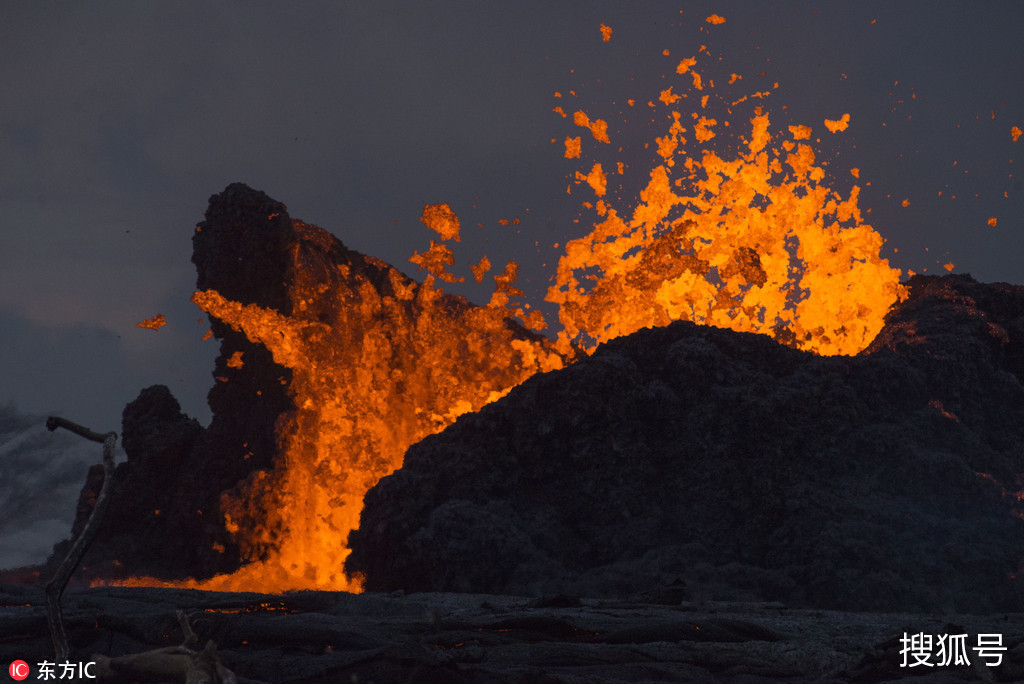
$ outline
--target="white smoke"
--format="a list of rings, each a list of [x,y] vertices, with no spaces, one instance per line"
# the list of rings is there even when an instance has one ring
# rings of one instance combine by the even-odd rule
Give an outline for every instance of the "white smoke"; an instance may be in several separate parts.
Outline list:
[[[45,427],[45,416],[26,415],[9,406],[0,406],[0,569],[19,567],[44,562],[51,552],[53,544],[70,535],[77,500],[90,465],[102,463],[102,446],[63,431],[50,432]]]

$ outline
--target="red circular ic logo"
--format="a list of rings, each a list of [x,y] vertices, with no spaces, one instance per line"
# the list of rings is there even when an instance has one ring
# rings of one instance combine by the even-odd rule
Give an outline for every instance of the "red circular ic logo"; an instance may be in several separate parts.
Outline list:
[[[12,679],[19,681],[24,680],[29,676],[30,670],[28,663],[22,660],[14,660],[9,667],[9,673]]]

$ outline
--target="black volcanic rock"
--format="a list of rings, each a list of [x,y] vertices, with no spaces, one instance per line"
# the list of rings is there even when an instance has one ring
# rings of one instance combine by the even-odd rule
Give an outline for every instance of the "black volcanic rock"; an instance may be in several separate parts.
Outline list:
[[[1024,615],[919,615],[790,609],[775,603],[685,603],[678,605],[595,599],[535,602],[522,597],[470,594],[305,592],[277,594],[201,592],[170,589],[98,587],[65,592],[63,613],[73,661],[88,661],[98,652],[111,658],[178,646],[182,640],[177,613],[185,612],[201,644],[214,640],[220,661],[236,675],[238,684],[340,682],[479,684],[671,682],[678,684],[780,684],[1021,682],[1024,678]],[[38,663],[53,658],[42,587],[0,586],[0,660]],[[924,650],[932,667],[900,667],[915,662],[899,641],[907,634],[964,634],[970,665],[939,666],[939,650]],[[999,665],[991,654],[979,658],[973,649],[979,634],[999,634],[1006,650]]]
[[[128,459],[115,470],[116,484],[104,523],[83,562],[84,577],[116,577],[148,575],[169,579],[200,578],[237,569],[243,558],[227,532],[220,506],[221,496],[257,470],[270,468],[277,453],[275,425],[279,415],[293,408],[286,386],[292,372],[274,362],[268,350],[211,316],[211,331],[221,341],[208,400],[213,416],[207,429],[181,413],[178,402],[163,385],[147,388],[124,409],[122,442]],[[238,301],[291,312],[287,291],[290,253],[298,239],[284,205],[238,182],[210,198],[205,221],[196,226],[193,243],[198,288],[218,290]],[[91,510],[102,481],[102,470],[97,466],[91,473],[81,495],[72,534],[77,534]],[[49,565],[59,562],[69,542],[58,544]],[[231,362],[244,357],[244,365]]]
[[[235,183],[210,198],[205,221],[197,225],[193,238],[193,261],[197,271],[197,289],[216,290],[226,297],[243,304],[254,304],[288,314],[292,312],[288,292],[293,276],[292,256],[300,240],[285,205],[241,183]],[[217,463],[211,488],[219,495],[256,470],[271,468],[277,454],[276,425],[279,416],[295,408],[286,391],[292,371],[274,362],[267,349],[211,315],[211,330],[220,343],[220,352],[215,362],[214,377],[216,381],[208,394],[208,403],[214,417],[204,434],[200,451]],[[242,365],[231,359],[245,359]]]
[[[401,470],[382,480],[367,494],[360,528],[351,534],[347,571],[365,574],[367,590],[446,591],[625,596],[683,582],[694,599],[779,600],[793,605],[868,610],[988,611],[1024,609],[1024,587],[1018,577],[1024,557],[1024,507],[1018,494],[1024,474],[1024,287],[980,284],[966,275],[911,279],[912,296],[888,315],[886,327],[867,351],[856,357],[820,357],[783,347],[766,337],[678,322],[611,341],[567,369],[533,377],[504,398],[411,447]]]
[[[193,261],[197,270],[197,288],[201,290],[214,289],[227,298],[246,304],[257,304],[275,309],[286,315],[291,312],[287,276],[291,263],[289,256],[297,238],[285,205],[241,183],[232,183],[220,194],[211,196],[205,215],[206,220],[198,225],[193,236]]]
[[[208,400],[213,416],[207,429],[183,414],[166,386],[147,387],[124,411],[122,443],[129,459],[115,469],[116,485],[105,520],[82,564],[85,577],[115,578],[145,574],[167,579],[202,578],[236,569],[244,559],[226,529],[220,498],[257,470],[270,468],[277,454],[275,426],[280,415],[294,408],[286,390],[291,371],[275,363],[267,350],[211,316],[211,331],[221,343]],[[244,304],[257,304],[289,314],[288,283],[291,270],[289,257],[299,239],[284,205],[255,190],[237,182],[210,198],[205,221],[197,225],[193,237],[193,256],[199,289],[214,288]],[[103,480],[99,466],[90,475],[80,499],[72,534],[83,527]],[[59,563],[69,542],[58,543],[48,565]],[[244,357],[244,365],[232,361]]]
[[[98,535],[82,563],[87,576],[121,577],[127,574],[179,578],[202,573],[211,574],[224,567],[210,547],[231,543],[222,524],[218,525],[218,492],[207,484],[212,465],[197,448],[203,431],[197,421],[183,414],[177,401],[164,385],[145,388],[124,410],[122,441],[128,459],[116,467],[110,505]],[[72,536],[79,533],[92,509],[103,480],[103,468],[94,465],[80,496]],[[58,545],[55,560],[62,558],[67,542]],[[178,539],[191,539],[191,544],[168,543]]]

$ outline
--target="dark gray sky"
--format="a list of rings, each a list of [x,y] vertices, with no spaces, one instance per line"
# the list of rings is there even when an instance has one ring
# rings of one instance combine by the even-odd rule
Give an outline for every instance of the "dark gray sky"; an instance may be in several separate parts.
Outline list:
[[[407,256],[426,247],[432,235],[417,221],[424,203],[449,202],[463,220],[463,265],[486,251],[494,263],[519,259],[529,293],[540,301],[559,253],[551,245],[579,235],[579,196],[566,196],[566,177],[578,167],[562,158],[561,140],[580,131],[552,112],[555,91],[578,93],[571,105],[610,121],[613,141],[652,140],[666,128],[641,118],[619,127],[617,113],[626,97],[646,102],[672,82],[674,65],[706,43],[710,54],[697,66],[710,75],[742,74],[751,91],[781,84],[765,103],[776,129],[795,122],[816,126],[849,111],[852,126],[820,147],[844,192],[852,182],[847,169],[859,166],[869,221],[888,241],[886,253],[899,268],[940,273],[947,260],[981,280],[1024,283],[1021,164],[1024,141],[1011,142],[1010,127],[1024,127],[1024,2],[478,2],[112,2],[77,4],[7,0],[0,27],[0,399],[27,411],[57,411],[100,430],[119,429],[121,407],[149,383],[168,384],[189,412],[204,421],[216,343],[199,341],[208,325],[188,299],[192,291],[191,236],[210,195],[240,180],[287,204],[293,217],[323,226],[351,247],[380,257],[416,276]],[[136,328],[135,323],[160,312],[169,322],[158,332]],[[651,154],[627,149],[623,161],[640,170]],[[727,22],[710,28],[703,19],[716,12]],[[610,43],[601,42],[601,22],[614,29]],[[485,301],[483,287],[460,292]],[[519,227],[497,224],[518,215]]]

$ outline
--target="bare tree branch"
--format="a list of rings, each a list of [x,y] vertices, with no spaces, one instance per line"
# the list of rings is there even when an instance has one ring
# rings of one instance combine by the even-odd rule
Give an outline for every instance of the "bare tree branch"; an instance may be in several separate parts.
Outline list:
[[[203,650],[197,651],[190,647],[198,641],[185,612],[179,609],[175,612],[185,639],[181,646],[167,647],[112,658],[102,654],[93,654],[92,660],[97,663],[99,679],[114,683],[144,681],[165,681],[186,684],[238,684],[252,680],[241,680],[220,661],[214,641],[208,640]]]
[[[184,639],[182,646],[185,647],[192,647],[198,642],[198,638],[192,629],[184,610],[178,609],[176,612],[176,616],[183,633]]]
[[[102,444],[105,440],[108,434],[115,434],[115,438],[117,433],[98,433],[78,424],[61,417],[51,416],[46,419],[46,426],[48,430],[54,431],[59,427],[66,429],[85,438]]]
[[[62,615],[61,602],[63,592],[71,576],[77,568],[84,554],[95,535],[109,503],[109,496],[113,486],[114,452],[118,433],[112,432],[100,434],[60,417],[49,417],[45,423],[50,432],[61,427],[92,441],[103,443],[103,466],[104,476],[101,489],[89,518],[54,575],[45,588],[48,623],[55,650],[57,662],[68,661],[69,648]]]

